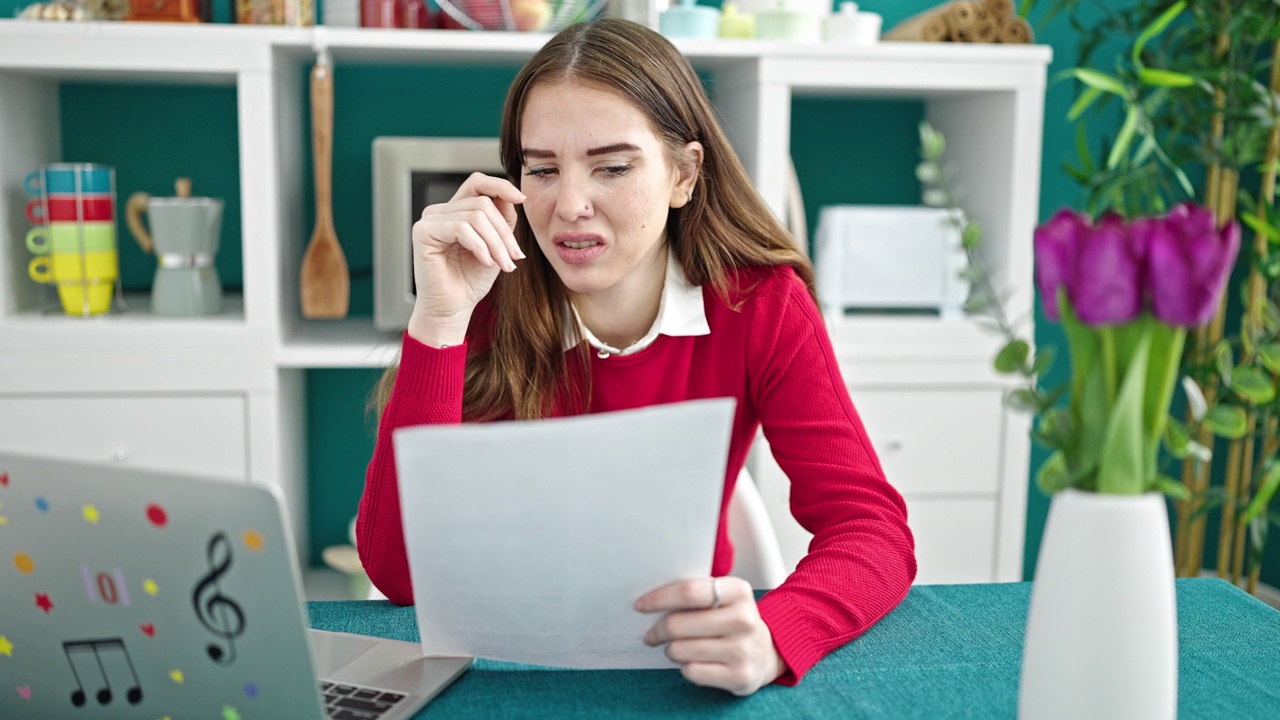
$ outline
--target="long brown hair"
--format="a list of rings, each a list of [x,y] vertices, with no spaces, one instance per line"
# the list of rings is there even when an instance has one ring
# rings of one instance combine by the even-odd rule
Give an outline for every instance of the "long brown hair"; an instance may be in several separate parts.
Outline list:
[[[697,140],[703,146],[703,157],[691,199],[683,207],[669,211],[666,231],[669,248],[692,285],[709,285],[724,298],[741,288],[730,288],[729,271],[741,267],[790,265],[814,295],[814,274],[811,264],[754,189],[750,179],[717,122],[701,82],[689,63],[667,39],[643,25],[614,18],[572,25],[556,35],[529,60],[512,83],[505,102],[500,135],[500,156],[508,177],[519,187],[523,162],[519,131],[526,98],[536,85],[575,81],[617,93],[645,113],[675,165],[692,161],[683,155],[686,144]],[[513,233],[527,257],[517,272],[500,274],[490,293],[491,313],[486,342],[469,347],[464,389],[463,418],[469,421],[542,418],[555,412],[585,412],[589,403],[589,352],[583,342],[574,355],[563,351],[564,332],[578,333],[574,323],[565,328],[567,293],[554,269],[541,252],[522,209]],[[379,415],[389,398],[397,369],[392,365],[379,382],[376,401]]]

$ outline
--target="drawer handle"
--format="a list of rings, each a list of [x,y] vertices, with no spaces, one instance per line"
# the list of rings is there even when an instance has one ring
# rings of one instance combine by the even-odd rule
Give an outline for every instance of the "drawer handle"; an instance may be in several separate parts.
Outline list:
[[[128,455],[126,451],[122,449],[114,451],[113,459],[117,462],[126,462],[128,459]]]

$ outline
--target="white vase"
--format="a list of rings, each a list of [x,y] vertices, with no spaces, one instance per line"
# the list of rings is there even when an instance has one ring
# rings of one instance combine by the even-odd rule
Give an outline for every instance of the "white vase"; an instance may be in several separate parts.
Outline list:
[[[1177,689],[1177,636],[1174,573],[1168,518],[1163,495],[1156,493],[1122,497],[1064,489],[1053,497],[1038,560],[1025,639],[1018,713],[1021,720],[1068,719],[1172,720],[1176,715]]]

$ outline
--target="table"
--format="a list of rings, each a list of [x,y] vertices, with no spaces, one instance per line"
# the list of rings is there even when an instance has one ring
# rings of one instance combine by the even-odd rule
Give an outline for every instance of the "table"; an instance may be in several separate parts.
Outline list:
[[[675,670],[613,671],[569,671],[478,660],[475,666],[419,713],[421,718],[647,718],[651,717],[776,718],[1015,718],[1020,663],[1031,583],[916,586],[899,607],[867,633],[828,656],[794,688],[769,686],[747,699],[688,684]],[[1177,580],[1180,661],[1179,712],[1180,718],[1280,718],[1280,613],[1224,581],[1213,579]],[[315,628],[418,641],[415,611],[384,602],[309,602],[310,622]]]

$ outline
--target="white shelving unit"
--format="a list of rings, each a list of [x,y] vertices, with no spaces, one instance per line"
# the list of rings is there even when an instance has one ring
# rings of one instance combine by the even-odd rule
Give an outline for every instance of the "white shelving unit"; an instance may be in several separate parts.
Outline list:
[[[0,395],[0,447],[215,475],[281,486],[288,498],[298,548],[306,552],[305,371],[310,368],[383,367],[397,359],[398,335],[376,332],[370,318],[318,324],[301,319],[295,281],[311,221],[302,214],[304,154],[310,147],[301,130],[307,105],[299,75],[323,47],[337,64],[518,65],[546,41],[547,35],[510,33],[0,21]],[[66,81],[233,85],[237,92],[243,288],[219,317],[177,320],[149,316],[145,297],[131,298],[130,311],[88,321],[47,313],[53,296],[27,279],[21,177],[42,163],[64,160],[59,143],[58,83]],[[782,215],[790,137],[790,99],[801,95],[923,98],[929,120],[949,137],[949,154],[969,191],[967,209],[984,227],[988,260],[1010,297],[1007,310],[1015,317],[1032,311],[1031,238],[1038,206],[1043,100],[1049,48],[899,43],[859,49],[756,41],[678,41],[697,69],[712,76],[713,99],[763,198]],[[970,322],[873,316],[835,322],[833,335],[841,367],[890,478],[906,495],[917,539],[922,583],[1020,580],[1029,453],[1028,420],[1001,407],[1002,381],[988,369],[998,342]],[[786,512],[786,482],[765,452],[756,452],[752,468],[779,529],[789,563],[804,553],[805,535]]]

